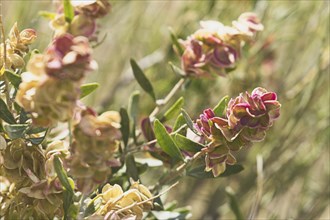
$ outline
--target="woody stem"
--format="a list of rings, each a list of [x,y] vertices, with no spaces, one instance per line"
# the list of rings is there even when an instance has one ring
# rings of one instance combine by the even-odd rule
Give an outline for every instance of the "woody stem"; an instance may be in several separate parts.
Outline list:
[[[157,105],[152,112],[149,117],[151,120],[152,121],[156,115],[160,110],[160,107],[168,103],[169,101],[181,87],[184,83],[186,80],[186,78],[181,78],[172,89],[167,95],[164,99],[162,99],[160,103],[157,104]]]

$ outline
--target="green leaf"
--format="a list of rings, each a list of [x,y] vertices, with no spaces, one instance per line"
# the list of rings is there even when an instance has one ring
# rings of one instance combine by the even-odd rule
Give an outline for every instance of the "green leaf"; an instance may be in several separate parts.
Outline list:
[[[80,89],[81,91],[80,99],[81,99],[88,95],[94,91],[99,87],[99,84],[97,83],[86,83],[88,84],[81,85]]]
[[[220,116],[219,117],[224,115],[225,114],[225,110],[227,107],[228,102],[229,98],[230,97],[226,96],[224,97],[223,97],[220,101],[213,109],[214,112],[216,116]]]
[[[27,114],[24,110],[23,108],[22,108],[19,115],[19,123],[22,124],[26,123],[26,122],[29,118]]]
[[[198,131],[196,130],[193,124],[193,122],[187,112],[186,112],[182,107],[181,112],[185,120],[187,125],[195,134],[199,135]]]
[[[165,112],[165,113],[161,121],[164,122],[169,120],[173,118],[180,113],[180,111],[184,103],[184,99],[185,98],[181,97]]]
[[[122,108],[120,109],[121,123],[121,127],[120,129],[122,134],[122,138],[124,143],[125,148],[127,145],[130,133],[130,128],[129,117],[126,109]]]
[[[64,215],[64,219],[68,219],[68,214],[70,210],[70,208],[73,202],[74,188],[74,183],[72,179],[67,176],[67,174],[62,165],[62,163],[57,155],[54,156],[54,162],[53,160],[55,170],[59,179],[61,183],[65,189],[63,193],[63,201]]]
[[[30,140],[32,144],[37,145],[41,144],[44,140],[46,136],[47,132],[45,132],[41,137],[33,138],[29,138],[29,140]]]
[[[67,175],[67,174],[62,165],[62,163],[57,155],[55,155],[54,158],[54,167],[58,177],[61,183],[67,191],[73,194],[73,188]]]
[[[154,123],[154,130],[157,141],[157,142],[160,146],[164,152],[173,158],[179,160],[183,160],[182,154],[181,153],[179,149],[174,142],[170,135],[168,134],[166,129],[161,122],[157,119],[156,119]]]
[[[147,171],[149,167],[147,163],[142,164],[138,163],[136,163],[136,165],[138,172],[139,175]]]
[[[72,208],[73,198],[73,192],[71,192],[65,189],[63,192],[63,203],[64,215],[64,219],[70,219],[71,215],[69,214],[70,210],[70,207],[72,210],[71,206]]]
[[[174,125],[173,130],[174,131],[176,131],[183,126],[186,125],[186,121],[183,115],[181,113],[177,118]],[[186,128],[181,130],[177,133],[184,135],[185,134],[187,129]]]
[[[47,130],[47,128],[39,127],[30,127],[26,132],[26,134],[35,134],[43,132]]]
[[[226,190],[226,195],[228,196],[229,200],[229,204],[230,208],[234,214],[236,218],[236,220],[241,220],[246,219],[243,216],[241,211],[239,207],[239,204],[232,189],[230,187],[226,187],[225,192]]]
[[[239,164],[231,165],[226,165],[226,170],[222,174],[217,177],[214,177],[212,173],[213,172],[205,172],[205,164],[202,164],[189,169],[188,168],[187,175],[193,177],[200,179],[213,178],[225,177],[236,174],[244,170],[244,168],[243,166]]]
[[[173,45],[173,46],[179,54],[180,55],[182,55],[184,51],[180,43],[179,42],[177,37],[172,28],[169,28],[171,38]]]
[[[204,146],[185,137],[185,136],[178,134],[176,134],[175,137],[175,141],[178,147],[183,150],[190,152],[194,152],[195,153],[200,151]]]
[[[30,138],[29,141],[31,141],[32,144],[37,145],[41,144],[43,141],[45,137],[44,136],[42,137],[34,138]]]
[[[133,122],[131,132],[132,132],[132,136],[135,144],[137,144],[136,129],[136,123],[138,115],[139,105],[139,98],[140,94],[139,91],[136,91],[132,93],[129,99],[129,103],[128,106],[129,116],[130,116]]]
[[[95,199],[93,199],[87,206],[85,210],[84,211],[84,217],[87,217],[91,215],[96,211],[95,204]]]
[[[4,129],[10,138],[10,139],[14,140],[12,139],[24,138],[24,136],[28,128],[28,124],[12,124],[10,125],[4,125]]]
[[[155,102],[156,99],[152,85],[148,79],[145,75],[141,68],[139,67],[135,60],[131,59],[130,62],[135,78],[143,90],[149,94]]]
[[[15,119],[12,114],[7,107],[6,103],[0,98],[0,118],[4,121],[10,124],[14,124],[16,123]]]
[[[66,21],[70,23],[72,20],[74,16],[74,9],[72,5],[71,4],[70,0],[63,0],[64,11],[65,19]]]
[[[139,97],[140,95],[139,91],[136,91],[132,93],[129,99],[129,104],[128,106],[129,114],[131,118],[135,123],[138,115],[139,105]]]
[[[6,69],[5,74],[7,78],[13,86],[17,89],[18,89],[19,85],[20,84],[22,80],[21,81],[21,76],[11,71],[7,70]]]
[[[137,181],[139,178],[138,171],[133,155],[130,155],[126,156],[125,162],[126,168],[126,172],[129,177],[133,178],[133,180]]]
[[[172,63],[170,61],[169,64],[171,67],[171,68],[174,73],[179,75],[180,76],[186,76],[187,75],[184,70],[183,70]]]

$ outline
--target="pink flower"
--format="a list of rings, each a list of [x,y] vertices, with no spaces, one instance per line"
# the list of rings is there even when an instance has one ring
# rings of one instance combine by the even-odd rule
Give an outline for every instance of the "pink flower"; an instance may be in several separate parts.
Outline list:
[[[46,72],[49,76],[57,78],[63,80],[68,79],[73,81],[77,81],[81,79],[85,76],[86,71],[93,70],[97,68],[96,62],[91,57],[92,50],[89,45],[87,38],[81,36],[75,37],[69,34],[65,34],[55,39],[51,46],[47,49],[45,57],[45,66]]]

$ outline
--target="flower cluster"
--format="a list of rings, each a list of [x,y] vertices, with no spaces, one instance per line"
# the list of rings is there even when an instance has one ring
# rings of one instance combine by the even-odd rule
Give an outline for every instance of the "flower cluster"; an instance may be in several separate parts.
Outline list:
[[[87,71],[91,70],[96,68],[96,64],[91,57],[91,49],[88,43],[88,39],[84,37],[74,37],[71,35],[67,34],[56,38],[48,48],[44,54],[35,54],[30,60],[27,66],[27,72],[22,73],[22,82],[19,87],[16,98],[17,103],[23,107],[27,112],[31,113],[34,124],[42,126],[52,126],[58,121],[65,121],[69,119],[73,116],[80,93],[80,89],[81,82]]]
[[[45,176],[44,172],[45,158],[42,149],[38,146],[33,145],[29,145],[22,139],[17,139],[8,143],[6,147],[0,151],[2,157],[1,166],[1,173],[11,182],[15,183],[18,188],[31,184],[32,182],[44,177]]]
[[[29,50],[28,46],[34,42],[37,36],[35,30],[31,29],[24,29],[21,33],[18,29],[17,24],[16,22],[11,29],[9,33],[9,37],[6,41],[5,44],[3,43],[0,44],[0,67],[4,66],[4,64],[6,68],[15,70],[15,69],[24,67],[25,63],[23,58]],[[5,53],[6,55],[6,60],[5,57]]]
[[[49,144],[49,148],[45,151],[39,146],[26,144],[23,139],[17,139],[10,142],[6,147],[0,151],[1,162],[0,165],[2,176],[1,178],[6,180],[5,194],[1,194],[3,204],[0,208],[1,215],[7,218],[24,219],[31,217],[41,219],[52,219],[56,216],[63,216],[63,193],[63,187],[54,171],[53,159],[54,155],[64,158],[67,152],[62,142],[56,142]]]
[[[138,220],[142,219],[144,211],[149,211],[153,206],[152,198],[153,197],[149,190],[143,185],[138,182],[133,182],[129,190],[124,192],[122,188],[118,184],[113,185],[107,184],[102,188],[102,194],[100,194],[102,199],[100,208],[95,212],[94,216],[104,216],[104,219],[118,220],[123,219],[134,219]]]
[[[78,189],[85,193],[90,193],[98,185],[104,182],[111,173],[111,167],[115,166],[119,166],[119,162],[114,158],[114,154],[117,152],[121,135],[119,128],[120,117],[118,113],[113,111],[105,112],[97,117],[93,111],[89,109],[83,112],[82,111],[81,121],[74,127],[73,134],[74,140],[70,149],[71,155],[66,164],[70,167],[70,174],[76,178]]]
[[[95,34],[97,30],[96,19],[103,17],[108,14],[111,9],[111,5],[109,4],[107,0],[93,0],[89,1],[70,1],[74,9],[74,16],[71,22],[67,21],[64,14],[62,4],[59,8],[59,13],[55,17],[50,23],[50,25],[55,31],[55,35],[59,36],[66,33],[70,33],[74,36],[84,36],[90,39],[94,39],[96,38]]]
[[[206,151],[206,155],[205,159],[206,163],[206,171],[212,170],[214,176],[220,175],[225,169],[227,164],[231,165],[237,162],[232,153],[239,150],[245,146],[249,146],[254,142],[262,141],[266,135],[266,131],[273,125],[274,120],[279,117],[281,104],[277,101],[277,97],[276,93],[270,92],[263,88],[258,87],[252,91],[251,96],[249,93],[241,94],[237,97],[229,101],[225,116],[216,116],[212,109],[205,110],[196,121],[195,126],[209,144]]]
[[[202,77],[207,76],[213,73],[224,76],[226,72],[234,68],[241,55],[241,49],[244,44],[252,39],[257,31],[263,30],[263,26],[260,22],[257,16],[253,13],[249,12],[241,14],[238,20],[233,22],[233,26],[226,26],[219,22],[215,21],[200,21],[201,28],[187,38],[187,40],[180,42],[184,47],[184,52],[182,55],[181,60],[182,68],[188,76]]]

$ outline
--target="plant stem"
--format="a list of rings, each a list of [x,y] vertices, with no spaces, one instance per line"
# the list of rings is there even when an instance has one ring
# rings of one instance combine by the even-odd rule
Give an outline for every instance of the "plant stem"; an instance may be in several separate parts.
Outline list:
[[[161,102],[157,104],[157,105],[150,115],[149,117],[152,122],[153,120],[156,115],[160,110],[160,106],[162,106],[168,103],[168,102],[175,94],[180,88],[184,83],[186,80],[186,78],[181,78],[172,89],[164,99],[160,100]]]
[[[186,167],[201,157],[206,153],[205,151],[201,151],[199,152],[198,152],[191,158],[187,160],[176,168],[172,170],[164,177],[160,179],[158,183],[154,186],[152,190],[157,190],[158,192],[159,188],[160,188],[165,185],[172,182],[172,181],[176,180],[177,177],[181,176],[184,171],[185,171]]]

